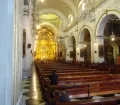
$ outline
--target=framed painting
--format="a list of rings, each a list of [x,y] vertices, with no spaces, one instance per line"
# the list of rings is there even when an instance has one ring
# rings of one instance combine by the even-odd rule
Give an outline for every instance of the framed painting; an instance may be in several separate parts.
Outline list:
[[[100,57],[104,57],[104,49],[103,45],[99,45],[98,48],[99,54],[98,52],[99,56]]]

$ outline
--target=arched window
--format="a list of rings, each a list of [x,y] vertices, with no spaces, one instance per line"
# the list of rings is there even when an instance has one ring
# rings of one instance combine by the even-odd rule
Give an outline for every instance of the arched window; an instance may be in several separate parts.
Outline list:
[[[71,14],[70,13],[68,19],[70,25],[73,21],[73,15]]]
[[[86,2],[84,0],[82,3],[82,11],[85,11],[86,9]]]
[[[89,0],[81,0],[79,3],[78,8],[78,12],[81,16],[82,12],[88,11],[87,10],[87,6],[86,6]]]

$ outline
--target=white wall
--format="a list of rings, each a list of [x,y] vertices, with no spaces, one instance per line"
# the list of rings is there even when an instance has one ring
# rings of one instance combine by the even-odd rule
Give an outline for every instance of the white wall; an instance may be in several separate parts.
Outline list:
[[[97,27],[99,24],[99,22],[101,18],[103,15],[104,13],[104,15],[111,14],[116,14],[119,18],[120,16],[120,12],[118,12],[120,9],[120,1],[118,0],[106,0],[102,3],[104,4],[99,5],[95,10],[95,17],[94,19],[96,19],[92,21],[89,19],[79,19],[79,22],[74,25],[67,31],[66,32],[69,37],[71,37],[69,36],[73,33],[75,37],[76,41],[76,48],[77,49],[83,48],[83,45],[78,43],[77,42],[81,41],[79,40],[81,39],[77,36],[80,36],[80,34],[82,30],[82,29],[87,27],[89,29],[91,37],[91,62],[104,62],[104,58],[99,57],[98,54],[98,45],[96,46],[94,44],[96,40],[95,40],[95,36],[100,34],[102,33],[97,33]],[[84,59],[80,58],[78,54],[76,57],[76,59],[80,61],[84,61]],[[102,44],[103,44],[103,40],[99,39],[101,40],[97,40],[98,42],[98,44]],[[76,30],[78,26],[78,33]],[[65,42],[66,46],[68,42],[69,44],[68,40],[66,44]],[[76,51],[79,52],[79,51],[80,50]],[[94,52],[97,51],[97,53]],[[108,12],[105,11],[107,10]],[[91,18],[93,19],[93,17]],[[75,19],[74,21],[76,21]],[[67,49],[69,49],[68,47]]]
[[[14,0],[5,0],[0,3],[0,15],[1,13],[0,20],[0,38],[1,36],[0,41],[0,105],[12,105],[12,83],[13,67],[13,44],[14,30],[13,32],[14,28],[14,23],[13,25],[14,19],[13,21],[14,13]]]
[[[33,57],[32,56],[31,51],[33,47],[33,43],[32,28],[32,17],[30,12],[28,15],[24,15],[23,18],[23,29],[27,30],[26,31],[26,53],[24,58],[23,59],[23,79],[25,76],[25,78],[29,76],[31,76],[31,66]],[[31,44],[31,48],[27,48],[28,44]]]

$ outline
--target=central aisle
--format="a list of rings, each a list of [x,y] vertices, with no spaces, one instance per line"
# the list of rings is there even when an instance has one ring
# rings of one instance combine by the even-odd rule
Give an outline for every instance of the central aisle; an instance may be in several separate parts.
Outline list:
[[[22,85],[23,85],[22,88],[23,86],[22,92],[23,90],[23,94],[26,104],[27,105],[45,105],[44,100],[42,98],[40,87],[38,77],[36,73],[35,66],[33,66],[32,71],[32,77],[30,78],[24,79]]]

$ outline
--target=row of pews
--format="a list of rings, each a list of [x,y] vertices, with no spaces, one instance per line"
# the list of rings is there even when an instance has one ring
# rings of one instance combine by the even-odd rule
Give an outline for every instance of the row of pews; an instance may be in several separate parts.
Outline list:
[[[53,99],[56,105],[119,105],[120,97],[119,95],[120,91],[120,74],[111,74],[109,70],[109,68],[105,70],[98,70],[96,69],[82,68],[71,65],[69,66],[66,64],[53,62],[45,63],[40,63],[38,60],[36,63],[35,61],[36,68],[40,83],[41,89],[42,90],[44,99],[50,104],[51,102],[51,96],[50,98],[51,92],[55,94],[54,95]],[[58,76],[58,85],[50,85],[50,81],[48,77],[51,73],[52,70],[56,70],[56,72]],[[60,98],[59,93],[64,87],[65,90],[68,94],[71,100],[70,102],[60,102]]]

